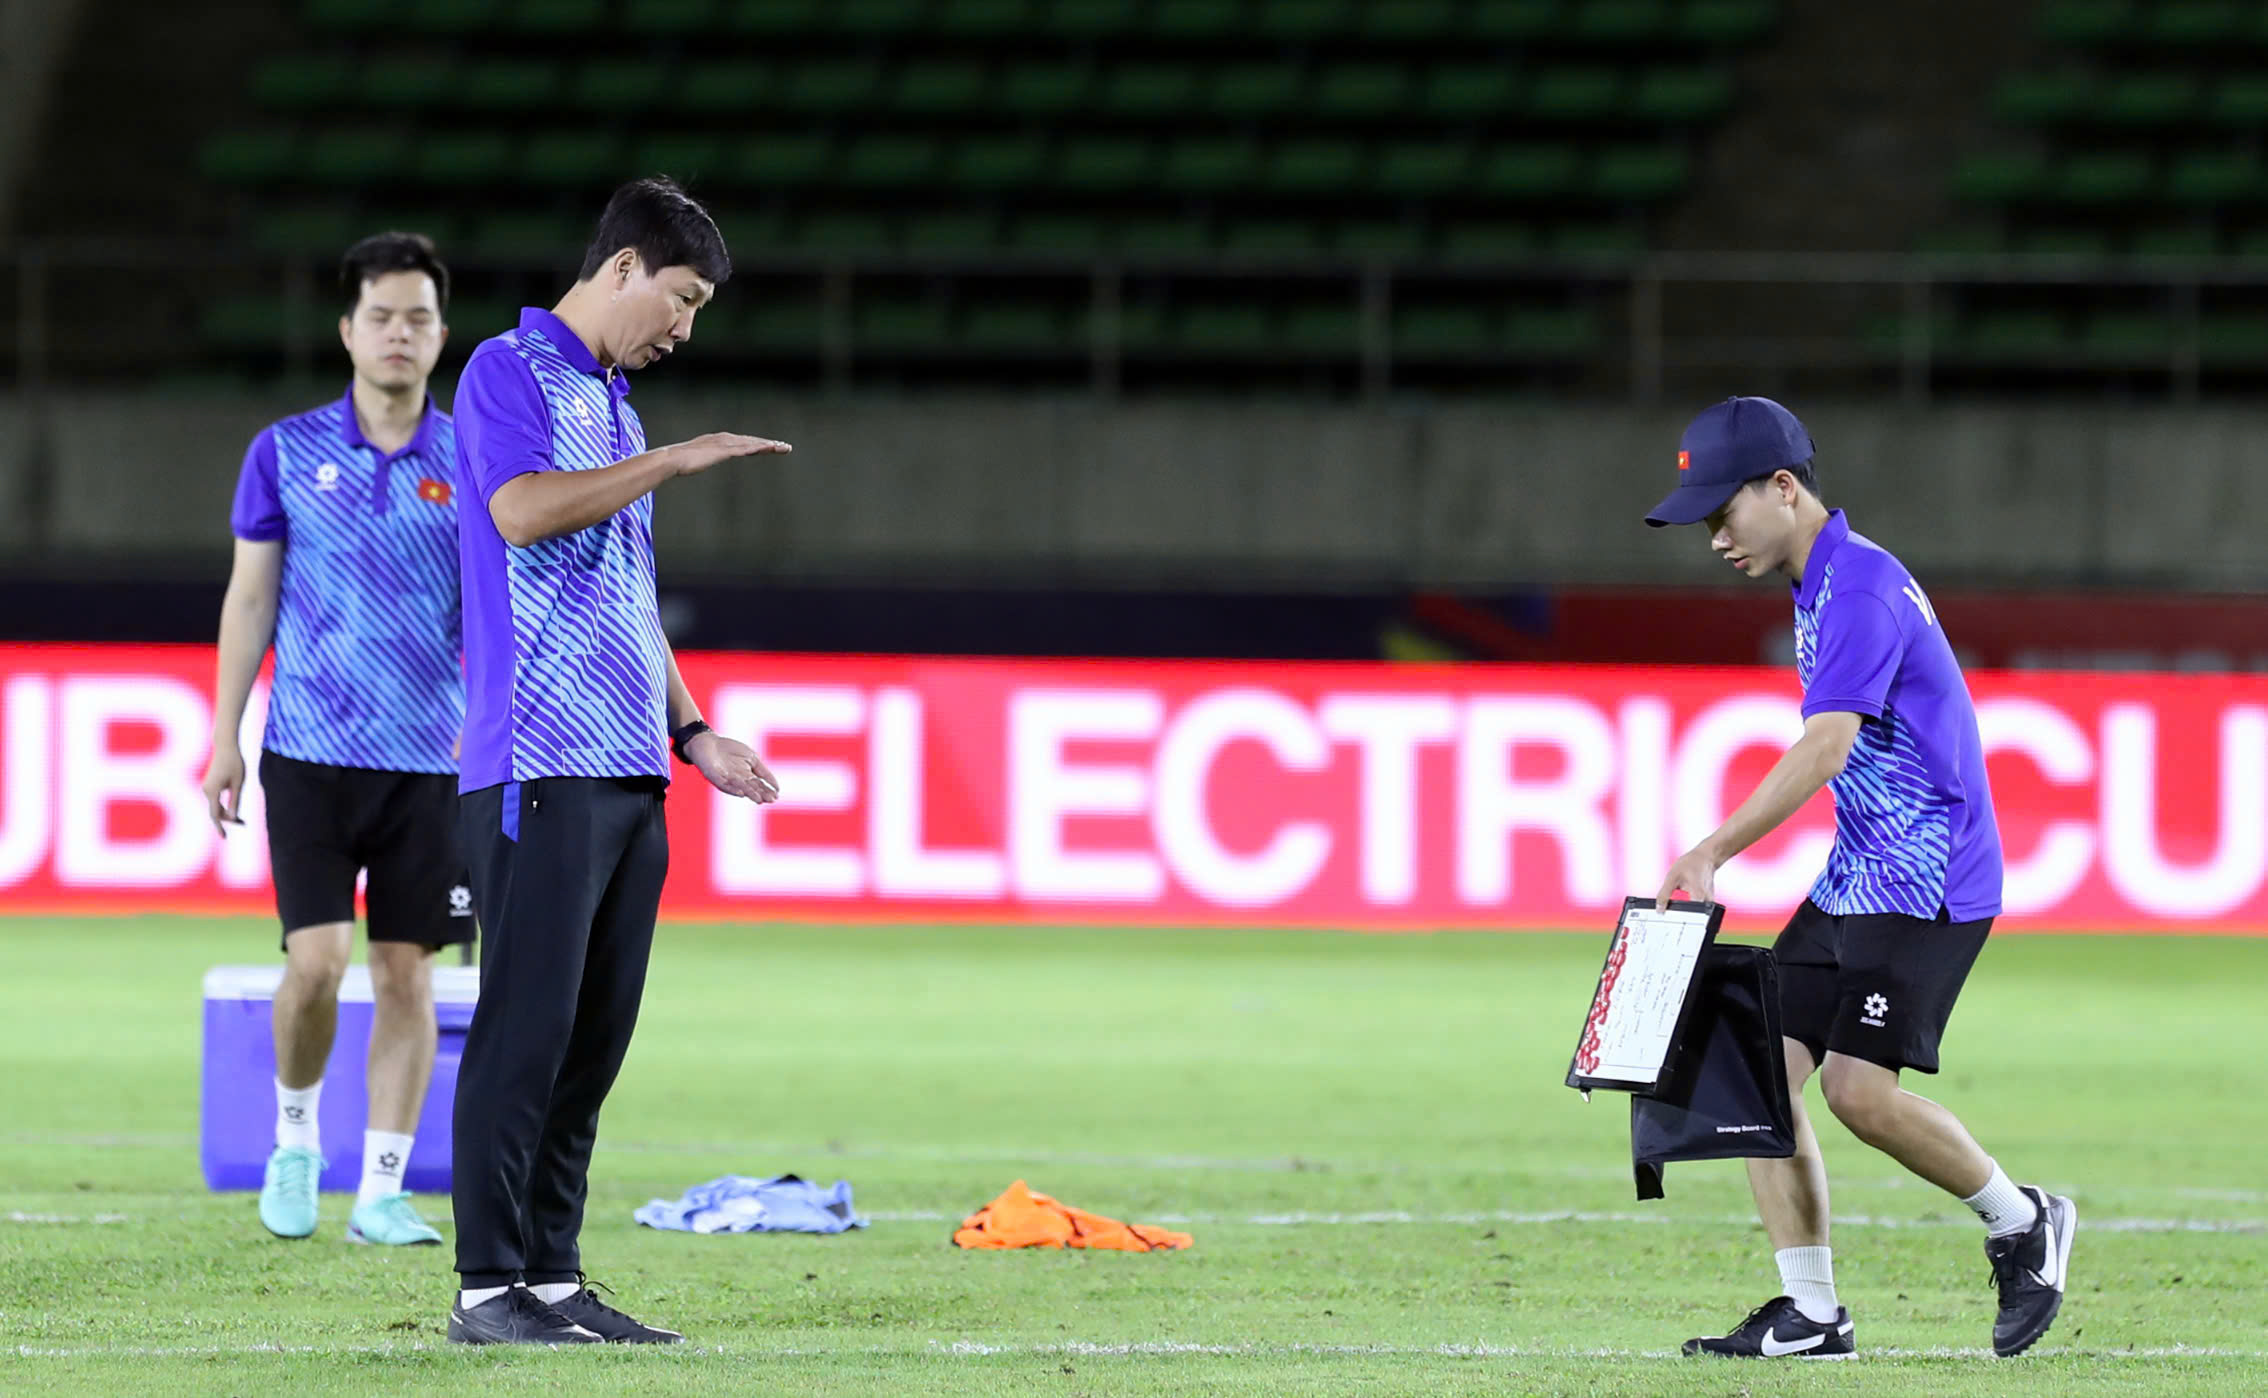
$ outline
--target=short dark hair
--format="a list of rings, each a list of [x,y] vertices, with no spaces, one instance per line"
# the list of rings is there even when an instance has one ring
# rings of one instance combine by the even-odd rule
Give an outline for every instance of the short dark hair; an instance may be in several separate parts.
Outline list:
[[[624,184],[611,195],[583,259],[578,280],[592,279],[623,248],[634,249],[650,275],[670,266],[688,266],[711,284],[721,285],[731,277],[731,262],[721,233],[707,210],[667,176],[652,176]]]
[[[434,283],[439,308],[446,313],[450,291],[449,274],[430,238],[415,232],[388,231],[362,239],[347,250],[340,263],[340,287],[346,297],[348,315],[358,308],[365,283],[394,272],[411,271],[424,272]]]
[[[1813,461],[1805,461],[1782,468],[1794,478],[1798,484],[1815,497],[1823,500],[1817,482]],[[1776,471],[1760,474],[1744,482],[1744,488],[1755,487],[1771,479],[1780,472]]]

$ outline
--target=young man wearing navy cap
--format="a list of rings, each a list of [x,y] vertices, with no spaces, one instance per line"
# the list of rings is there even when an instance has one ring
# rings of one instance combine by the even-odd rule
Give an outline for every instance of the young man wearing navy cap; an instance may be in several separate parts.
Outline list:
[[[1828,1358],[1854,1353],[1854,1324],[1833,1289],[1826,1169],[1801,1094],[1816,1070],[1829,1108],[1855,1135],[1969,1206],[1983,1222],[2000,1301],[1992,1341],[1999,1356],[2019,1354],[2045,1334],[2061,1306],[2076,1216],[2072,1200],[2013,1182],[1946,1108],[1901,1088],[1900,1071],[1937,1072],[1939,1037],[2001,905],[2002,856],[1977,722],[1959,666],[1924,591],[1895,558],[1821,503],[1813,471],[1813,442],[1794,414],[1770,399],[1737,396],[1704,410],[1685,431],[1677,457],[1677,486],[1646,518],[1650,526],[1706,524],[1712,549],[1748,577],[1785,576],[1793,592],[1804,733],[1720,828],[1672,864],[1657,897],[1664,906],[1677,890],[1710,901],[1717,869],[1791,818],[1824,785],[1833,789],[1838,831],[1826,868],[1775,944],[1797,1147],[1792,1159],[1750,1159],[1748,1176],[1781,1273],[1783,1290],[1727,1335],[1687,1341],[1685,1354]]]

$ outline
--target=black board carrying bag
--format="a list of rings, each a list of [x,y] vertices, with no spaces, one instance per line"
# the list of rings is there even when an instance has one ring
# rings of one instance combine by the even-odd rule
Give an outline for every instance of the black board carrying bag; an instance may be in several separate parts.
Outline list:
[[[1715,942],[1724,912],[1719,905],[1679,902],[1658,913],[1650,899],[1630,898],[1624,904],[1566,1081],[1569,1087],[1631,1092],[1631,1162],[1639,1199],[1664,1198],[1662,1167],[1671,1161],[1792,1156],[1795,1142],[1782,1042],[1777,967],[1770,948]]]

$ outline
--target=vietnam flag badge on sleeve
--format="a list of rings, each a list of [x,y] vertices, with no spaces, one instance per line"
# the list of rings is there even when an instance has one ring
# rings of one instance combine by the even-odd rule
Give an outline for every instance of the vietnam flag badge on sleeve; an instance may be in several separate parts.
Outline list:
[[[421,478],[418,484],[418,494],[421,499],[435,504],[448,505],[452,499],[452,488],[449,483],[429,478]]]

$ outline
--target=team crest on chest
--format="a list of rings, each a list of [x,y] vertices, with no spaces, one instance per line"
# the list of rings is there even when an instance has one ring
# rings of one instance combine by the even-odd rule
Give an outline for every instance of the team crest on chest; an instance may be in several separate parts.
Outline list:
[[[320,491],[331,491],[337,489],[341,472],[338,466],[331,462],[324,462],[317,467],[314,474],[315,480],[315,490]]]

